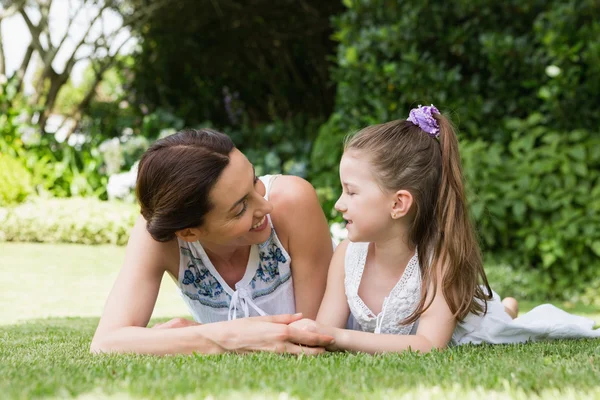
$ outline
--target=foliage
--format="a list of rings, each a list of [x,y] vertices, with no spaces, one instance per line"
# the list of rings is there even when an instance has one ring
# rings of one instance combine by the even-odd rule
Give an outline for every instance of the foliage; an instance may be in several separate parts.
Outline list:
[[[466,137],[502,141],[510,139],[502,124],[504,117],[523,118],[535,111],[547,116],[548,124],[558,129],[596,129],[600,122],[594,100],[600,90],[600,25],[596,23],[600,14],[600,3],[594,0],[517,1],[462,0],[451,3],[386,0],[349,0],[344,2],[349,9],[334,20],[336,31],[334,37],[338,40],[337,65],[332,75],[337,85],[336,111],[355,128],[405,117],[409,109],[420,103],[434,103],[439,109],[453,112]]]
[[[32,191],[31,178],[31,174],[14,158],[8,155],[0,153],[0,206],[5,206],[10,204],[23,202]]]
[[[261,124],[254,128],[245,125],[239,129],[225,131],[255,166],[257,175],[285,173],[307,178],[312,144],[322,120],[316,119],[307,119],[300,115],[286,120],[275,120],[269,123]]]
[[[101,172],[102,158],[97,149],[98,145],[98,138],[75,135],[69,143],[58,141],[54,135],[39,133],[30,117],[39,115],[35,108],[30,107],[25,100],[14,89],[15,82],[12,78],[4,85],[0,85],[0,153],[9,155],[17,159],[31,174],[31,183],[36,192],[42,194],[49,193],[57,197],[80,196],[87,196],[106,197],[106,183],[108,178]]]
[[[110,244],[123,245],[127,243],[130,231],[139,213],[137,207],[130,204],[115,202],[105,202],[92,198],[71,198],[67,199],[40,199],[11,208],[0,208],[0,241],[57,243]]]
[[[329,56],[333,51],[334,44],[330,39],[331,29],[329,17],[343,9],[340,1],[326,2],[315,0],[281,0],[275,8],[269,0],[254,0],[247,2],[216,2],[209,0],[187,0],[167,8],[151,17],[141,30],[134,31],[140,35],[141,51],[136,57],[134,90],[138,102],[148,105],[151,112],[158,107],[166,109],[185,120],[187,126],[195,126],[204,121],[211,121],[218,126],[241,126],[245,117],[250,127],[303,113],[307,118],[323,118],[330,113],[333,103],[333,91],[329,82]],[[134,7],[145,8],[145,1],[131,0]]]
[[[510,265],[518,269],[538,269],[551,279],[550,292],[569,296],[571,291],[584,288],[591,278],[596,277],[600,259],[600,135],[583,130],[559,131],[548,127],[547,122],[540,114],[533,114],[525,120],[508,120],[506,129],[513,132],[509,147],[505,149],[497,144],[490,145],[481,141],[471,142],[464,141],[461,147],[466,181],[470,191],[471,209],[485,249],[500,256]]]

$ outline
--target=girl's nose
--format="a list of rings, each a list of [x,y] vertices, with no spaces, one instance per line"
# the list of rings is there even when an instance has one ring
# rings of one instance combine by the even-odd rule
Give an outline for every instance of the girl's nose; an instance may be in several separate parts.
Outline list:
[[[335,204],[334,207],[338,212],[345,212],[347,209],[345,205],[342,201],[342,199],[343,193],[338,199]]]

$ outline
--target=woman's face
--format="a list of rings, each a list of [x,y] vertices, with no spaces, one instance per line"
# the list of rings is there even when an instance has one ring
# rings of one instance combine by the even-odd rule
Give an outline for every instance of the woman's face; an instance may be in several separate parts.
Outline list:
[[[220,245],[238,245],[242,246],[261,243],[267,240],[271,233],[271,226],[267,216],[272,210],[272,205],[264,199],[266,189],[263,183],[256,177],[253,165],[248,160],[239,150],[235,149],[229,154],[231,160],[210,192],[209,197],[213,207],[206,215],[204,225],[200,228],[201,234],[200,241]]]

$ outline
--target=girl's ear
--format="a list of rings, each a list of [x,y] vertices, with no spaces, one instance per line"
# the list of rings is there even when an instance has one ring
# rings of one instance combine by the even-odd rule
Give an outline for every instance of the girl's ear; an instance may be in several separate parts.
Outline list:
[[[392,219],[398,219],[403,217],[408,214],[410,210],[413,203],[413,196],[409,191],[405,190],[398,190],[394,195],[394,202],[392,206],[391,213]]]

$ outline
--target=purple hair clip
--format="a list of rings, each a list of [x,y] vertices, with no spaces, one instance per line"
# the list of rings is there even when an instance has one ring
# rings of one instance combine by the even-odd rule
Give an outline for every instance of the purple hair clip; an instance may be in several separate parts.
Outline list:
[[[419,127],[424,131],[428,133],[431,137],[438,138],[440,129],[437,120],[433,117],[433,113],[440,114],[439,110],[432,104],[431,106],[423,106],[419,105],[419,107],[415,108],[410,111],[409,116],[407,120],[411,122]]]

